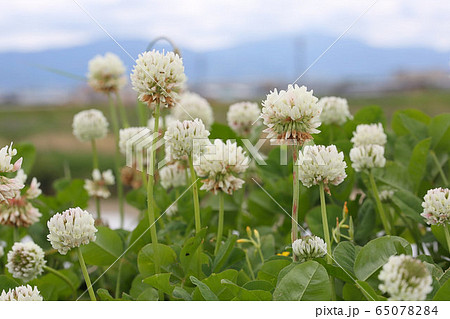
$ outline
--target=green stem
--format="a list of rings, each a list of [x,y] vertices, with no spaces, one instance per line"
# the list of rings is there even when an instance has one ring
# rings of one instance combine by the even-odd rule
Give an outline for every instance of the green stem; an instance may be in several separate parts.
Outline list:
[[[262,246],[258,245],[256,247],[259,254],[259,256],[261,260],[262,264],[264,264],[265,260],[262,252],[261,247]]]
[[[116,91],[116,99],[119,106],[119,110],[123,125],[124,128],[128,128],[129,126],[129,124],[125,108],[123,104],[122,100],[118,91]]]
[[[74,293],[76,292],[76,290],[69,278],[57,270],[45,265],[43,267],[44,271],[45,270],[50,273],[51,273],[56,276],[62,280],[71,288]]]
[[[324,184],[320,182],[319,187],[320,191],[321,213],[322,219],[323,229],[325,240],[327,247],[327,254],[326,259],[328,264],[332,265],[332,244],[330,239],[330,235],[327,216],[326,207]],[[334,278],[333,276],[330,276],[330,280],[332,293],[332,300],[335,301],[336,299],[335,289]]]
[[[155,274],[160,274],[160,267],[158,249],[158,242],[155,219],[154,191],[155,157],[155,145],[158,139],[156,138],[152,140],[150,152],[149,165],[148,169],[151,169],[148,173],[147,196],[147,201],[148,207],[147,212],[149,223],[150,230],[151,234],[151,240],[155,257],[154,261],[155,265]],[[154,115],[155,119],[155,132],[158,132],[159,117],[160,111],[160,105],[158,102],[155,107]],[[160,290],[158,290],[159,300],[164,300],[164,293]]]
[[[115,297],[116,299],[120,298],[120,292],[121,278],[122,270],[123,260],[120,260],[119,264],[118,273],[116,281]]]
[[[91,301],[96,301],[95,293],[94,293],[93,289],[89,276],[80,247],[78,247],[77,250],[78,257],[80,265],[86,284],[90,297]]]
[[[449,227],[450,227],[447,223],[446,225],[443,225],[446,239],[447,245],[447,249],[450,253],[450,238]]]
[[[200,209],[199,203],[198,186],[196,180],[196,174],[194,169],[193,164],[192,156],[189,156],[188,161],[189,159],[189,165],[191,178],[191,182],[193,185],[193,193],[194,209],[195,225],[196,233],[197,233],[201,230],[201,226]]]
[[[449,184],[444,172],[438,159],[435,152],[432,150],[430,153],[438,169],[442,179],[445,185],[445,186],[449,185]]]
[[[299,190],[298,167],[297,165],[298,153],[299,152],[298,145],[294,145],[293,148],[293,195],[292,214],[291,216],[292,218],[291,240],[293,244],[298,238],[298,212]],[[297,256],[294,253],[293,257],[294,261],[298,260]]]
[[[19,228],[15,226],[13,228],[13,240],[14,244],[15,242],[19,242],[20,240]]]
[[[116,146],[115,155],[115,169],[117,188],[117,192],[119,201],[119,205],[120,221],[121,228],[123,228],[124,220],[124,201],[123,186],[122,182],[120,169],[121,165],[121,158],[119,146],[119,125],[118,121],[115,106],[111,94],[108,94],[108,98],[109,102],[111,118],[113,126],[113,129],[115,137],[115,148]]]
[[[387,235],[391,235],[391,233],[390,226],[388,221],[383,207],[380,199],[378,191],[372,171],[369,172],[369,177],[372,190],[376,203],[379,214],[385,231]]]
[[[255,280],[255,276],[254,273],[250,260],[248,256],[248,253],[246,249],[245,251],[245,256],[247,265],[249,269],[252,280]]]
[[[220,192],[219,195],[219,212],[218,229],[216,245],[214,254],[217,255],[217,253],[220,247],[222,238],[224,221],[224,196],[223,192]]]
[[[138,101],[137,104],[137,110],[139,122],[139,125],[145,127],[147,126],[148,115],[147,112],[147,107],[142,103]]]
[[[97,150],[96,143],[95,139],[92,139],[91,142],[92,147],[93,165],[93,169],[98,169],[99,167],[98,154]],[[97,219],[101,220],[101,212],[100,201],[99,197],[95,197],[95,201],[97,214]]]

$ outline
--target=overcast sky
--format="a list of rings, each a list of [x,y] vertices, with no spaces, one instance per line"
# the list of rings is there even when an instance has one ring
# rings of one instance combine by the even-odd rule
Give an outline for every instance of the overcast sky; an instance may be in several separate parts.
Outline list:
[[[0,0],[0,51],[32,51],[81,45],[100,39],[104,39],[108,37],[77,4],[83,7],[116,39],[144,39],[148,40],[160,35],[165,35],[171,38],[180,46],[194,50],[203,51],[228,47],[247,41],[312,32],[317,32],[337,37],[343,32],[365,11],[375,2],[373,6],[350,30],[345,36],[361,40],[368,44],[380,47],[427,47],[450,52],[450,0],[444,0],[270,0],[162,0],[158,1],[146,0]]]

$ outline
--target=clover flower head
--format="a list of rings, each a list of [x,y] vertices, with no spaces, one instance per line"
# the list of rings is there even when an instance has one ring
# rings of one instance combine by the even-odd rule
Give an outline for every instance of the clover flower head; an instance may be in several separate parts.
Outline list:
[[[185,92],[180,95],[179,103],[172,109],[172,116],[177,120],[181,121],[194,119],[196,118],[201,119],[207,129],[210,128],[214,121],[213,112],[211,107],[209,103],[206,99],[195,93],[191,92]]]
[[[386,202],[390,201],[393,197],[395,193],[394,190],[390,189],[381,189],[379,193],[379,198],[382,202]]]
[[[40,188],[40,183],[34,178],[33,178],[29,188],[24,192],[20,193],[20,189],[23,188],[27,178],[27,176],[21,168],[17,173],[16,177],[10,180],[17,188],[9,195],[14,195],[2,202],[0,200],[0,224],[17,227],[28,227],[39,221],[40,217],[42,216],[38,209],[33,206],[30,200],[37,198],[42,192]]]
[[[168,127],[164,137],[168,153],[172,159],[184,160],[186,156],[191,156],[194,150],[194,148],[200,152],[202,152],[205,145],[209,145],[210,143],[208,137],[210,133],[205,127],[201,119],[196,119],[193,121],[184,121],[182,122],[178,120],[172,123]]]
[[[125,75],[126,68],[120,58],[114,54],[109,52],[104,55],[97,55],[89,61],[88,68],[88,72],[87,76],[89,85],[96,91],[107,93],[112,92],[116,92],[122,88],[127,82]]]
[[[103,172],[97,169],[94,169],[92,175],[92,180],[86,179],[85,182],[84,187],[90,196],[95,197],[100,197],[105,199],[110,197],[111,194],[107,186],[115,185],[115,179],[113,174],[110,169]]]
[[[39,276],[43,271],[43,267],[45,266],[46,262],[44,258],[45,254],[41,247],[32,242],[22,243],[16,242],[7,256],[8,263],[5,265],[14,278],[20,279],[26,282],[31,280]]]
[[[60,254],[65,255],[71,249],[88,243],[96,240],[95,234],[97,230],[94,225],[94,219],[90,213],[78,207],[76,208],[71,208],[61,213],[55,214],[47,223],[49,230],[49,234],[47,237],[53,248],[58,250]]]
[[[428,190],[426,195],[424,196],[424,200],[422,206],[424,210],[421,216],[425,218],[427,224],[432,225],[443,225],[445,228],[450,222],[450,190],[447,188],[436,188]]]
[[[7,293],[4,289],[0,295],[0,301],[43,301],[43,299],[39,291],[36,286],[32,287],[29,285],[25,285],[27,286],[19,286],[15,288],[11,289],[9,289]]]
[[[161,186],[166,189],[173,187],[174,188],[186,185],[186,177],[187,171],[185,166],[180,161],[176,161],[175,163],[169,164],[165,166],[159,171]]]
[[[347,165],[345,161],[343,152],[338,152],[338,151],[335,145],[326,146],[320,145],[306,145],[303,150],[299,152],[298,169],[298,177],[305,187],[310,187],[323,182],[328,191],[328,184],[337,185],[343,182],[347,175],[346,174],[345,169]]]
[[[0,149],[0,173],[14,172],[18,171],[21,167],[22,162],[22,158],[18,159],[14,164],[11,163],[12,159],[16,154],[17,156],[17,150],[13,148],[13,143],[11,142],[9,146],[7,145]]]
[[[295,240],[292,245],[293,254],[299,257],[299,261],[305,261],[311,259],[322,257],[326,254],[327,250],[327,246],[325,242],[320,237],[316,236],[307,236],[300,239]]]
[[[307,141],[312,139],[311,134],[315,134],[320,132],[317,128],[321,125],[320,116],[322,109],[312,91],[308,91],[305,86],[300,87],[297,85],[289,85],[287,91],[281,90],[279,93],[276,89],[268,95],[266,99],[262,104],[263,106],[261,115],[263,122],[268,128],[263,131],[268,133],[268,138],[272,138],[273,142],[281,144],[294,143],[302,144]]]
[[[353,136],[351,140],[355,147],[374,144],[378,145],[383,146],[387,143],[387,137],[384,131],[383,127],[381,123],[376,124],[361,124],[356,127],[356,131],[353,132]]]
[[[162,52],[154,51],[147,51],[139,55],[135,65],[130,76],[133,88],[138,94],[139,100],[148,104],[150,108],[155,104],[159,104],[163,107],[173,107],[179,98],[179,94],[184,89],[186,78],[182,60],[179,55],[172,52]]]
[[[384,293],[389,293],[389,300],[402,301],[421,301],[426,299],[428,293],[432,292],[432,278],[427,269],[424,263],[410,256],[405,255],[391,256],[380,272],[378,278],[381,282],[378,288]]]
[[[227,118],[228,124],[237,134],[245,136],[249,135],[254,125],[260,125],[257,121],[260,115],[260,109],[257,103],[247,102],[240,102],[231,105],[227,113]]]
[[[126,128],[120,129],[119,134],[119,148],[121,153],[125,155],[126,155],[127,147],[127,141],[128,142],[134,137],[136,137],[142,133],[143,136],[145,136],[145,132],[147,132],[149,128],[143,127],[130,127]],[[128,146],[129,148],[131,145]]]
[[[372,145],[365,145],[354,147],[350,150],[350,158],[352,162],[352,167],[358,172],[362,171],[367,169],[384,167],[386,163],[386,160],[384,156],[384,147],[379,145],[374,144]]]
[[[203,184],[200,189],[208,191],[212,191],[215,195],[220,191],[231,194],[242,186],[245,181],[235,176],[246,171],[249,165],[250,160],[245,153],[241,146],[237,146],[237,142],[232,142],[228,140],[224,143],[221,139],[217,139],[208,147],[209,151],[197,158],[195,168],[198,175],[206,178],[202,180]]]
[[[327,97],[324,97],[320,99],[318,103],[322,108],[322,112],[320,116],[320,119],[322,123],[327,125],[331,124],[342,125],[349,119],[353,118],[350,113],[348,103],[346,99],[338,97],[331,96]]]
[[[96,139],[100,139],[105,137],[108,131],[108,122],[106,118],[101,111],[94,109],[89,110],[81,111],[74,116],[73,121],[73,133],[77,139],[83,142],[89,142]]]

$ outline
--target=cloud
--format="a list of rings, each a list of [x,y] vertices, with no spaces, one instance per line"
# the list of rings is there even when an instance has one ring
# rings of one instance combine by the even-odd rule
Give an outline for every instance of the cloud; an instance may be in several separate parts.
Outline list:
[[[46,0],[14,0],[0,3],[0,51],[29,51],[83,44],[98,39],[107,37],[101,29],[78,7],[77,2],[94,16],[104,28],[115,37],[121,39],[151,39],[160,35],[168,36],[181,46],[200,51],[229,47],[239,43],[289,34],[299,34],[316,31],[337,37],[355,21],[375,0],[301,0],[244,0],[174,0],[156,1],[134,0],[66,0],[62,1]],[[441,50],[450,50],[450,4],[447,0],[437,1],[409,0],[378,0],[365,16],[352,28],[346,36],[355,38],[375,46],[384,47],[413,46],[428,47]]]

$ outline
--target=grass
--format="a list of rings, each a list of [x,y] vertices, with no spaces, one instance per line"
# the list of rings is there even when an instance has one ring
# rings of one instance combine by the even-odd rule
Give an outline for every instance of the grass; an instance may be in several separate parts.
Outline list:
[[[42,183],[44,191],[50,191],[50,185],[54,179],[64,176],[69,170],[72,177],[85,178],[90,176],[91,164],[90,144],[78,142],[72,134],[72,118],[78,112],[87,108],[79,105],[68,105],[56,107],[43,106],[26,107],[22,106],[4,105],[0,107],[0,145],[5,145],[11,142],[18,143],[29,142],[35,144],[37,151],[36,161],[31,175],[37,177]],[[431,116],[450,111],[450,91],[414,91],[369,97],[349,98],[349,103],[352,113],[367,105],[380,105],[385,111],[387,119],[391,118],[394,112],[401,109],[416,108]],[[113,168],[113,159],[114,146],[112,137],[108,137],[99,143],[99,148],[101,168]],[[226,123],[226,114],[229,104],[221,102],[212,102],[216,121]],[[136,109],[132,104],[127,108],[129,120],[137,126]],[[92,106],[102,111],[109,118],[108,106],[104,104]]]

